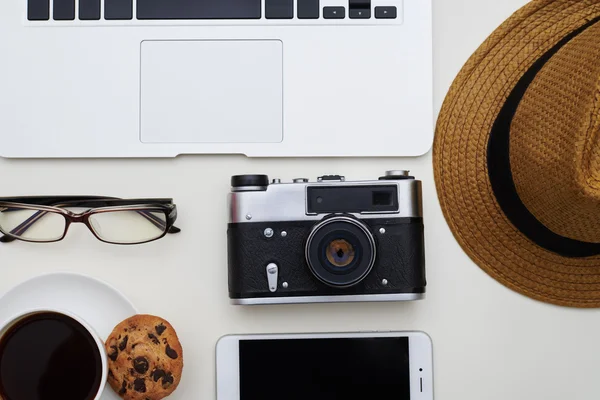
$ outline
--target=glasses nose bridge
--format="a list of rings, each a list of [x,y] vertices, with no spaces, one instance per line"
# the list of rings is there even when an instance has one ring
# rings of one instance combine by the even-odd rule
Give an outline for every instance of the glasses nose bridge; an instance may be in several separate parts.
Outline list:
[[[89,213],[88,211],[81,213],[75,213],[71,211],[67,211],[68,216],[71,223],[85,223],[86,221],[87,216]]]

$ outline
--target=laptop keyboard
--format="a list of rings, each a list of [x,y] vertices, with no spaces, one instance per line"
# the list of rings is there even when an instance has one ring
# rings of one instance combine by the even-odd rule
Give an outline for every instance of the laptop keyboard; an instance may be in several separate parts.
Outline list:
[[[28,21],[47,21],[51,19],[58,21],[96,21],[105,20],[109,21],[134,20],[134,1],[136,12],[135,19],[140,20],[250,20],[262,19],[263,1],[264,3],[264,18],[273,20],[300,19],[371,19],[393,19],[397,18],[397,10],[395,6],[375,6],[373,16],[371,0],[339,0],[349,6],[322,6],[319,0],[53,0],[51,9],[50,0],[26,0]],[[76,16],[76,5],[78,12]]]

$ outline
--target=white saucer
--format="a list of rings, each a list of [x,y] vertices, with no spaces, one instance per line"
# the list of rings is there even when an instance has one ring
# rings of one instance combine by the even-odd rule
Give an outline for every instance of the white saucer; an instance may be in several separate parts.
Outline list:
[[[25,310],[45,307],[68,311],[82,318],[105,340],[119,322],[139,313],[133,305],[123,294],[105,282],[87,276],[70,273],[56,273],[40,276],[24,282],[7,291],[0,299],[0,325],[17,314]],[[102,400],[121,400],[108,384],[102,396]]]

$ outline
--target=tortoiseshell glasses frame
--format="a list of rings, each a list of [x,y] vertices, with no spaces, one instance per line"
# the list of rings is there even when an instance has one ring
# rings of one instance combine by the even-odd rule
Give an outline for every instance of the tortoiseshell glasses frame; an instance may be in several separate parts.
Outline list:
[[[44,197],[8,197],[0,198],[0,231],[4,236],[0,237],[0,242],[7,243],[16,240],[38,243],[48,243],[62,241],[65,237],[71,224],[80,223],[85,224],[95,237],[102,242],[121,245],[130,245],[147,243],[160,239],[170,233],[177,233],[181,230],[174,226],[177,216],[177,208],[172,199],[166,198],[142,199],[123,199],[111,197],[89,196],[48,196]],[[50,219],[52,235],[32,234],[27,232],[43,224],[50,225]],[[113,238],[102,232],[102,224],[107,225],[112,229]],[[72,208],[84,208],[84,212],[78,213],[68,210]],[[123,239],[130,227],[132,239]],[[19,214],[8,223],[9,215]],[[128,216],[131,222],[125,222],[124,216]],[[140,233],[140,225],[145,229],[144,233]],[[132,224],[138,229],[135,233]],[[3,219],[2,213],[6,213]]]

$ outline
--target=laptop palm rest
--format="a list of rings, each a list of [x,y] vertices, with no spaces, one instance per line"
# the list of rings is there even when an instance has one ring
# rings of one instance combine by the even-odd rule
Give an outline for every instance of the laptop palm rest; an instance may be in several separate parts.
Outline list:
[[[214,40],[210,41],[142,41],[141,50],[140,138],[143,143],[263,143],[281,142],[283,138],[283,59],[282,42],[278,40],[251,41],[233,40]]]

